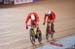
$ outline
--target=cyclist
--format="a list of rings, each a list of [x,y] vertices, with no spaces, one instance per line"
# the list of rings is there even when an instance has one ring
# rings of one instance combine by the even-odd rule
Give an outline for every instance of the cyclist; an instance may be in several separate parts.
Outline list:
[[[51,39],[54,40],[53,37],[53,36],[55,32],[54,28],[54,24],[56,17],[55,13],[53,11],[49,10],[47,10],[45,14],[44,19],[43,25],[45,25],[46,19],[47,21],[46,35],[46,39],[48,40],[49,34],[51,35]]]
[[[41,31],[39,28],[39,17],[37,13],[36,12],[32,12],[28,14],[30,15],[27,16],[26,22],[25,20],[26,25],[26,29],[28,29],[28,24],[27,24],[29,20],[31,20],[31,24],[30,35],[30,39],[33,45],[35,45],[35,39],[39,39],[38,40],[41,45],[41,42],[42,38]]]

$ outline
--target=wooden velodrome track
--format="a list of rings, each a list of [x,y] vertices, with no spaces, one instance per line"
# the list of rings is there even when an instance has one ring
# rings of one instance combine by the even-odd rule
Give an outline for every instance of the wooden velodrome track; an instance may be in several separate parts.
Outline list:
[[[75,34],[75,25],[74,27],[75,23],[75,9],[74,4],[75,6],[75,1],[73,0],[59,0],[61,1],[57,0],[58,1],[55,0],[51,1],[53,0],[49,0],[47,1],[43,1],[31,4],[27,4],[19,5],[18,7],[14,7],[14,6],[11,8],[0,8],[0,49],[28,49],[26,48],[31,49],[30,47],[31,45],[29,37],[29,31],[25,29],[25,25],[24,22],[26,18],[26,16],[27,16],[29,12],[33,11],[37,11],[38,15],[39,13],[40,18],[40,22],[39,25],[40,23],[40,28],[42,32],[43,36],[43,41],[46,41],[45,37],[45,33],[46,25],[44,26],[42,25],[43,21],[43,17],[46,10],[47,9],[53,9],[51,10],[55,11],[57,18],[56,17],[55,28],[56,32],[54,36],[55,39],[64,37],[65,36],[72,35],[70,34]]]

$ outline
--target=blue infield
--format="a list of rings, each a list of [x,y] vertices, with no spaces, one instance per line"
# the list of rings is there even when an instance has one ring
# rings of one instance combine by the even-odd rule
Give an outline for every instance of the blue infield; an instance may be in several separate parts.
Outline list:
[[[66,49],[71,46],[74,45],[75,45],[75,36],[69,36],[67,37],[62,39],[56,42],[64,45],[62,46],[64,47],[60,47],[49,44],[45,45],[41,47],[35,49]]]

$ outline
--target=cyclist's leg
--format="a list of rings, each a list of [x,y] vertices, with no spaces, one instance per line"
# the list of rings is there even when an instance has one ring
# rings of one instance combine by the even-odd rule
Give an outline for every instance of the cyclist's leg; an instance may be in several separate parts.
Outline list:
[[[38,39],[39,43],[40,43],[42,39],[41,30],[39,29],[39,25],[35,25],[36,31],[36,33],[35,38]]]
[[[41,45],[42,38],[42,35],[40,30],[38,33],[38,40]]]
[[[30,32],[30,39],[32,44],[35,44],[35,38],[33,34],[33,29],[31,27]]]
[[[32,41],[34,44],[35,46],[35,39],[37,39],[38,38],[37,33],[37,28],[34,24],[32,27],[33,28],[32,32],[33,30],[32,35]]]
[[[54,27],[54,20],[51,20],[51,31],[54,32],[55,32]]]
[[[54,20],[51,20],[51,33],[52,31],[51,35],[51,39],[54,41],[55,41],[54,36],[55,31],[54,28]]]
[[[49,34],[51,35],[51,39],[53,39],[53,37],[54,33]]]
[[[32,36],[32,43],[35,44],[35,38],[36,37]]]
[[[51,40],[54,41],[55,41],[54,37],[54,33],[51,33]]]
[[[48,40],[49,36],[47,27],[46,29],[46,40]]]
[[[48,20],[47,23],[46,34],[46,38],[48,41],[50,30],[50,20]]]

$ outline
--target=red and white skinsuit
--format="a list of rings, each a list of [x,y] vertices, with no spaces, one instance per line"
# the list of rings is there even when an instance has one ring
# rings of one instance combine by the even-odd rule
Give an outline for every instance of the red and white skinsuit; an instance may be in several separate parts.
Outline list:
[[[25,22],[26,26],[29,24],[27,24],[30,19],[31,21],[31,26],[37,25],[39,30],[39,17],[37,13],[35,12],[31,12],[33,13],[28,13],[30,14],[28,15]],[[31,17],[32,14],[34,14],[35,18],[35,20],[32,20]]]
[[[29,13],[29,15],[28,15],[26,20],[25,23],[27,25],[29,24],[27,24],[30,19],[31,21],[31,25],[35,25],[39,23],[39,17],[37,13],[35,12],[31,12],[33,13]],[[32,20],[31,18],[31,14],[34,14],[35,18],[35,20]]]
[[[44,24],[46,21],[46,19],[49,20],[54,20],[55,21],[56,16],[54,12],[52,10],[50,15],[45,14],[44,19]],[[49,19],[47,19],[47,18],[48,18]]]
[[[48,22],[52,23],[51,24],[51,31],[54,32],[55,32],[54,29],[54,22],[56,18],[56,16],[54,12],[52,10],[50,14],[45,14],[44,19],[44,23],[42,24],[45,24],[47,18],[47,26],[49,23]],[[49,26],[46,27],[49,28]]]

